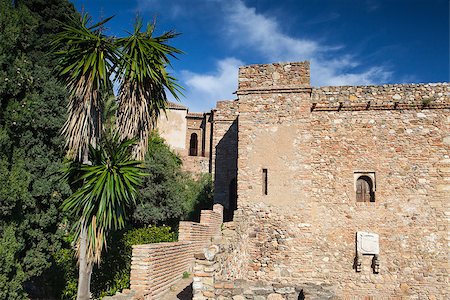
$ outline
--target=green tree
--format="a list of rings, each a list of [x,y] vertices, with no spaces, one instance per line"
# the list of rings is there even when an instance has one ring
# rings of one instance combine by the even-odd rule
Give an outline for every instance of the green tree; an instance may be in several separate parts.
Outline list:
[[[182,171],[181,167],[182,163],[181,159],[177,156],[157,133],[153,132],[149,137],[148,151],[145,161],[145,172],[150,175],[144,178],[144,182],[140,190],[141,196],[141,200],[136,207],[133,214],[133,220],[136,226],[145,226],[159,224],[168,224],[175,227],[180,219],[198,220],[201,209],[211,208],[212,204],[212,184],[209,173],[195,180],[192,175]]]
[[[128,212],[136,203],[137,189],[141,184],[143,176],[141,162],[130,159],[133,141],[120,141],[117,135],[109,139],[102,139],[96,148],[90,146],[89,153],[89,164],[81,164],[75,161],[70,162],[66,175],[73,186],[81,185],[69,198],[64,201],[63,209],[76,220],[82,220],[74,223],[74,240],[85,244],[86,252],[84,256],[79,254],[80,260],[85,259],[91,269],[94,262],[99,263],[102,251],[106,246],[107,236],[110,231],[124,229]],[[85,297],[80,290],[80,283],[77,298]],[[82,249],[78,244],[78,252]]]
[[[63,148],[63,139],[58,135],[65,118],[65,105],[67,94],[63,86],[57,80],[52,71],[55,64],[54,60],[43,54],[49,51],[47,37],[60,29],[55,22],[64,22],[68,16],[76,13],[71,3],[64,0],[53,0],[44,2],[48,7],[44,10],[40,9],[44,1],[18,1],[0,0],[0,238],[1,242],[0,283],[0,299],[23,299],[27,293],[30,297],[49,298],[55,296],[51,294],[50,285],[52,280],[48,274],[54,263],[53,255],[59,250],[63,234],[59,228],[62,218],[59,208],[63,198],[71,194],[68,186],[59,182],[56,173],[62,166]]]
[[[150,175],[144,179],[144,183],[140,191],[141,195],[141,199],[133,213],[133,218],[135,225],[140,226],[154,225],[164,222],[174,225],[186,212],[185,206],[186,184],[186,176],[181,170],[181,159],[174,153],[170,149],[164,142],[164,140],[155,133],[151,133],[148,146],[149,148],[145,161],[145,172]]]
[[[148,26],[146,32],[141,33],[142,23],[138,19],[133,36],[115,40],[107,36],[102,31],[103,26],[110,18],[91,26],[91,18],[85,15],[80,19],[74,18],[63,26],[63,31],[55,36],[53,45],[58,48],[66,47],[55,53],[59,55],[58,73],[65,81],[69,91],[68,118],[63,129],[69,157],[84,164],[84,168],[88,168],[89,158],[93,158],[88,151],[94,151],[102,137],[104,124],[102,118],[106,100],[112,95],[112,83],[110,79],[114,68],[117,72],[116,76],[120,83],[120,93],[118,102],[117,129],[122,141],[137,138],[140,145],[148,143],[146,138],[151,127],[146,123],[152,116],[157,115],[167,101],[164,86],[175,94],[175,81],[165,70],[169,61],[167,57],[181,51],[164,44],[176,35],[166,34],[158,38],[152,38],[153,26]],[[94,263],[99,262],[106,235],[110,230],[122,228],[126,217],[125,208],[134,203],[132,191],[138,183],[136,176],[133,180],[124,180],[117,195],[113,184],[105,187],[100,194],[95,189],[86,187],[89,183],[84,174],[82,186],[65,203],[65,208],[79,217],[76,228],[79,262],[78,299],[89,299],[90,280]],[[103,206],[98,204],[103,198],[121,201],[120,205],[111,206],[112,210],[108,213],[103,212]],[[132,155],[136,158],[142,158],[147,147],[138,146]],[[124,117],[139,121],[130,123]],[[111,162],[106,157],[103,167]],[[128,96],[134,101],[129,103]],[[128,190],[128,194],[121,193]]]

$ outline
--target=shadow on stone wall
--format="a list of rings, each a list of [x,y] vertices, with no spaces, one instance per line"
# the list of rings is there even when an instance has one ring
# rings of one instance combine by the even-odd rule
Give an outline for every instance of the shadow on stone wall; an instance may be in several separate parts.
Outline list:
[[[234,211],[237,207],[237,179],[238,135],[238,121],[236,118],[230,126],[216,147],[216,154],[215,161],[216,171],[214,181],[214,203],[221,203],[224,207],[224,222],[231,221],[233,218]]]

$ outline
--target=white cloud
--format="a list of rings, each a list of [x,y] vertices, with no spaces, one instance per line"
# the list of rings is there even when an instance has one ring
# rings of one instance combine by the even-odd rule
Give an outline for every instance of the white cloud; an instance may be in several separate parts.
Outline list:
[[[311,80],[313,85],[347,85],[372,84],[387,81],[392,74],[382,66],[372,67],[362,71],[351,71],[356,67],[360,65],[356,58],[349,54],[338,56],[335,51],[343,48],[340,46],[329,46],[310,39],[294,38],[282,32],[278,20],[257,13],[255,9],[247,6],[240,0],[234,0],[230,3],[227,3],[224,9],[226,13],[224,25],[225,31],[230,37],[235,48],[243,48],[259,53],[265,57],[266,62],[311,60]]]
[[[228,1],[210,1],[209,3],[215,2],[215,9],[222,11],[222,17],[217,19],[226,38],[230,41],[231,55],[218,61],[213,70],[206,73],[198,73],[187,70],[181,71],[179,78],[182,84],[186,88],[184,104],[188,106],[191,111],[205,111],[214,107],[217,100],[237,98],[232,93],[237,89],[238,67],[247,64],[238,58],[232,51],[247,51],[262,59],[259,63],[263,63],[310,60],[311,64],[311,82],[312,86],[337,85],[367,85],[387,82],[391,77],[392,73],[384,66],[369,66],[365,69],[353,54],[342,54],[344,49],[342,45],[326,45],[317,40],[296,37],[286,34],[280,26],[281,21],[257,12],[255,8],[249,7],[241,0],[230,0]],[[150,0],[151,4],[155,4],[155,0]],[[186,11],[194,8],[185,7]]]
[[[232,39],[232,42],[235,47],[244,47],[262,53],[268,58],[274,60],[283,60],[297,58],[310,58],[315,52],[320,51],[319,46],[315,41],[303,39],[296,39],[288,36],[282,33],[277,20],[256,13],[255,8],[247,7],[242,1],[236,0],[226,4],[224,8],[226,14],[224,26],[227,33]]]
[[[315,82],[314,78],[316,77],[322,80],[317,85],[344,86],[342,85],[370,85],[375,84],[378,82],[386,82],[391,77],[391,72],[387,71],[381,67],[372,67],[362,72],[354,73],[349,72],[343,73],[338,73],[338,70],[329,67],[321,63],[315,63],[312,60],[311,65],[311,81]]]
[[[184,104],[188,106],[191,111],[205,111],[203,110],[214,108],[217,100],[232,100],[236,98],[232,93],[237,90],[238,67],[244,65],[243,62],[233,57],[229,57],[217,62],[216,69],[213,73],[205,74],[196,73],[186,70],[182,71],[180,79],[186,89]]]

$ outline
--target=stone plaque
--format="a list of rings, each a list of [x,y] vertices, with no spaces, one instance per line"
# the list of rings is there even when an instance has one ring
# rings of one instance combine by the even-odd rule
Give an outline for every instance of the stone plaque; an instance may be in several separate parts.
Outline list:
[[[379,254],[379,235],[374,233],[364,232],[357,232],[357,249],[358,253],[362,254],[377,255]]]

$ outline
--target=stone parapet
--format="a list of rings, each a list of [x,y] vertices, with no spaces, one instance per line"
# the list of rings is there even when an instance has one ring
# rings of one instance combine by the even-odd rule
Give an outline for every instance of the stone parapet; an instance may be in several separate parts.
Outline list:
[[[311,95],[312,110],[362,110],[385,109],[402,109],[441,108],[450,108],[450,83],[429,83],[427,84],[394,84],[374,86],[330,86],[317,88],[313,88]]]

